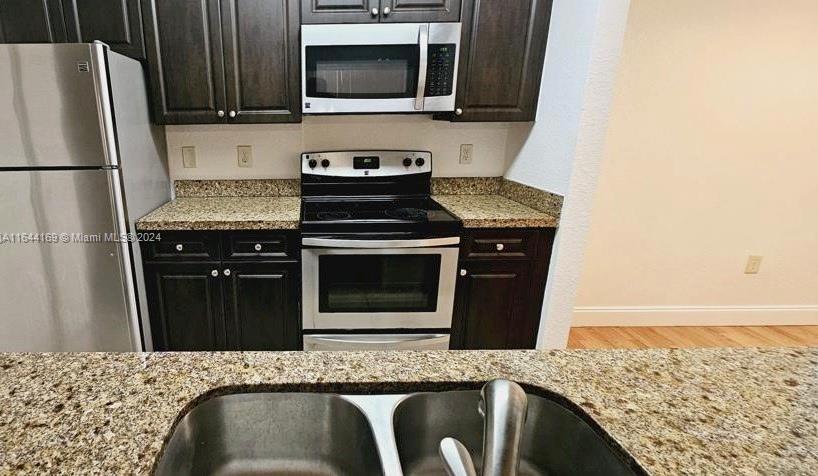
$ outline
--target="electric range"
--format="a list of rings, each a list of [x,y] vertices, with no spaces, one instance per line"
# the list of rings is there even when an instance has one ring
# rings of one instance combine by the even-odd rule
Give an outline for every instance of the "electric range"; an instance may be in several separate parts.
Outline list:
[[[302,153],[302,289],[304,350],[431,349],[448,349],[452,316],[462,222],[430,198],[432,167],[432,153],[419,151],[337,151]]]

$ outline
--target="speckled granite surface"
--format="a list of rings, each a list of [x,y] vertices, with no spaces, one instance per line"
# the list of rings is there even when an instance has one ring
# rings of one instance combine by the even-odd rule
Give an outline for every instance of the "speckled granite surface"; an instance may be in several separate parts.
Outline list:
[[[300,221],[300,197],[210,197],[208,198],[178,198],[164,205],[138,220],[136,225],[138,230],[227,230],[250,229],[298,229]]]
[[[285,196],[289,197],[300,196],[300,179],[253,179],[251,180],[178,180],[174,181],[176,197],[262,197]]]
[[[559,225],[559,210],[554,213],[545,213],[498,195],[439,195],[432,198],[442,205],[452,213],[462,220],[464,227],[469,228],[488,228],[555,227]]]
[[[0,354],[0,473],[149,474],[175,422],[195,402],[220,393],[281,390],[356,392],[409,391],[417,381],[427,390],[463,387],[473,388],[490,379],[503,377],[562,395],[580,406],[647,470],[658,475],[697,474],[818,474],[818,349],[703,349],[691,350],[503,352],[303,353],[95,354]]]
[[[489,195],[498,193],[504,179],[501,177],[432,177],[431,186],[432,195]]]
[[[563,203],[563,197],[559,195],[538,189],[510,180],[504,179],[497,193],[500,195],[522,204],[559,218]]]

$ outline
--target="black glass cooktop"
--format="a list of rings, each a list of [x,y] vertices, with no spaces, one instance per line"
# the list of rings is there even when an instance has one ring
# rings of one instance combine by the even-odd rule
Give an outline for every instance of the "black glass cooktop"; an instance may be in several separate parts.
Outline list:
[[[304,231],[372,232],[398,232],[411,231],[444,233],[459,230],[461,221],[430,198],[364,199],[346,199],[337,200],[314,200],[304,201],[302,208],[302,227]]]

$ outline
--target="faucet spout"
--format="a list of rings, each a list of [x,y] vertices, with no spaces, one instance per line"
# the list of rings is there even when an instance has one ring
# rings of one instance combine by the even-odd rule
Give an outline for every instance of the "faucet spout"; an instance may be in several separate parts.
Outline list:
[[[517,476],[520,456],[519,450],[527,413],[527,398],[523,389],[517,384],[508,380],[498,379],[488,382],[482,389],[478,410],[484,419],[482,476]],[[464,445],[454,438],[444,438],[440,443],[439,452],[448,476],[477,476],[470,454]]]
[[[498,379],[489,382],[483,387],[481,394],[480,411],[484,418],[483,459],[483,476],[516,476],[520,457],[519,449],[527,413],[527,398],[523,389],[517,384],[508,380]]]

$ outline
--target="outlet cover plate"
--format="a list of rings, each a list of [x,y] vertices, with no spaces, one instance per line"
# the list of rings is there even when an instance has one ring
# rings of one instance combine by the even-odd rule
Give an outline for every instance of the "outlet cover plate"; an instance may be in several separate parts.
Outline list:
[[[474,147],[473,144],[461,144],[460,149],[460,155],[459,164],[470,164],[472,163]]]
[[[253,161],[253,153],[252,146],[246,145],[237,146],[237,154],[238,166],[247,168],[252,167]]]

